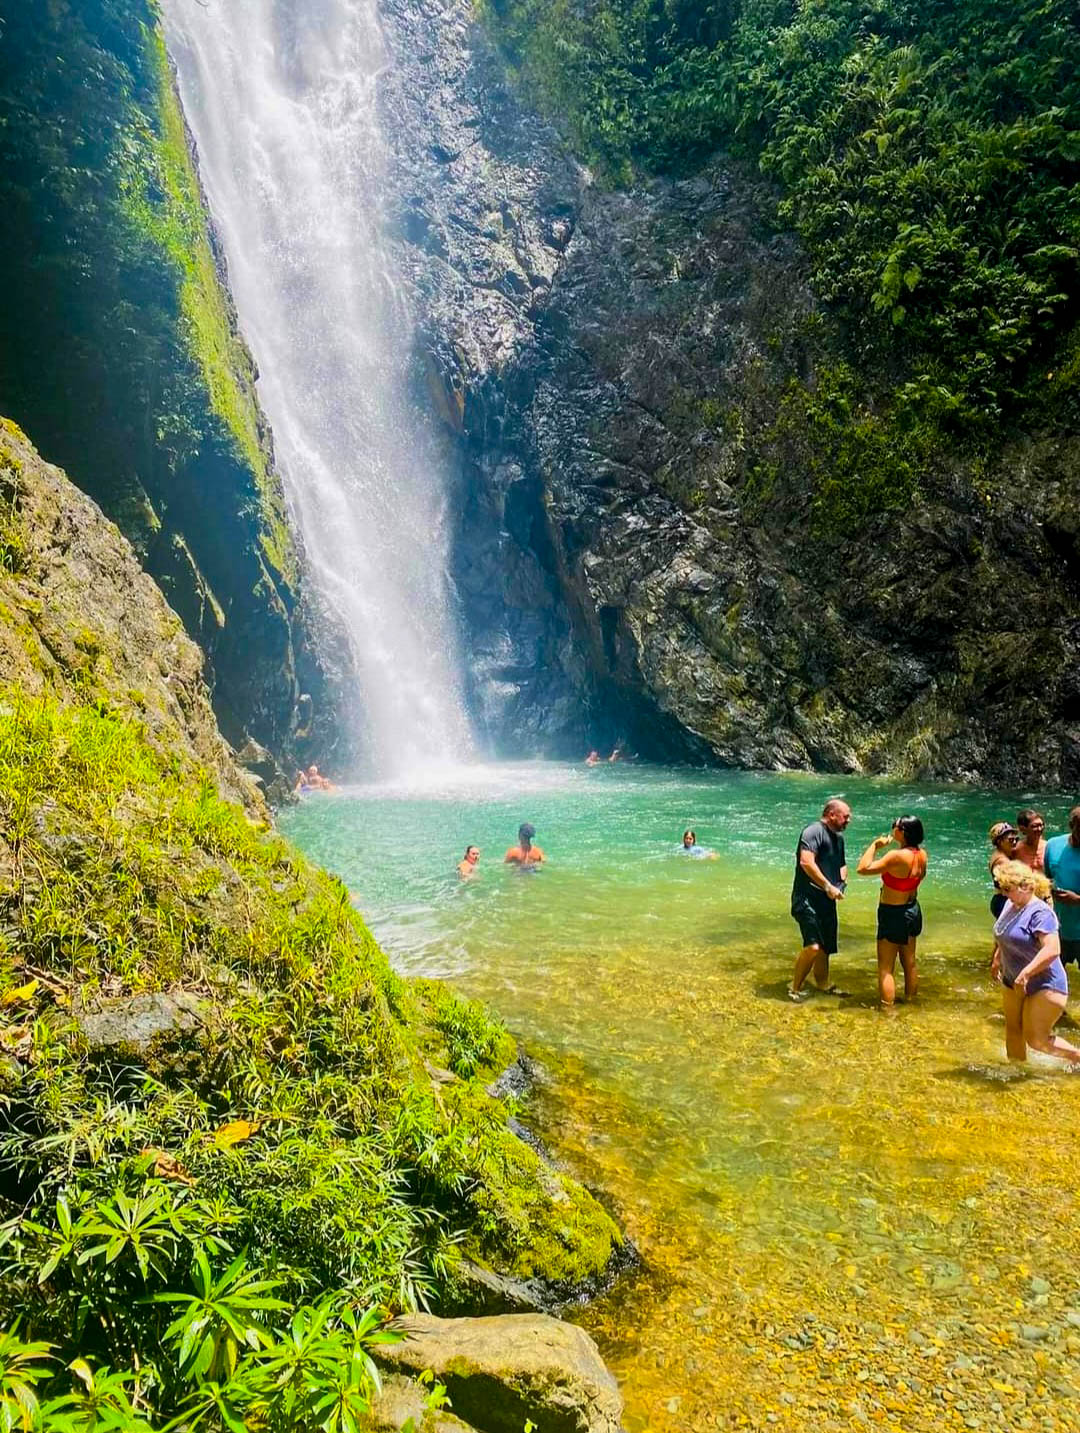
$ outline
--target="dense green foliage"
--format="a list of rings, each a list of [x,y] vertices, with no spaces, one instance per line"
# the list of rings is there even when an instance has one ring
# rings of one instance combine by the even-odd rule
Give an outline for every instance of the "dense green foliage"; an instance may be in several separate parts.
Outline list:
[[[817,291],[846,316],[858,366],[888,388],[899,413],[897,435],[913,424],[976,433],[1020,400],[1055,398],[1076,388],[1080,365],[1080,21],[1073,0],[1024,0],[1006,7],[989,0],[720,0],[703,4],[667,0],[484,0],[484,8],[526,82],[566,124],[581,150],[616,179],[643,169],[686,167],[717,145],[750,157],[783,186],[778,216],[798,229],[812,256]]]
[[[53,454],[99,485],[110,506],[167,500],[169,477],[209,457],[247,471],[251,502],[264,506],[266,545],[279,570],[289,568],[292,553],[276,548],[283,542],[255,405],[251,361],[232,329],[184,130],[153,8],[95,0],[90,3],[16,6],[0,22],[0,159],[0,197],[7,218],[0,307],[0,378],[6,409],[49,441]],[[148,508],[143,521],[153,531],[155,516]]]
[[[412,986],[393,975],[338,880],[312,870],[279,838],[225,802],[182,759],[150,742],[137,721],[91,693],[74,706],[7,695],[0,709],[0,903],[3,913],[0,983],[0,1192],[13,1215],[3,1229],[0,1307],[21,1311],[20,1342],[0,1345],[0,1375],[25,1381],[6,1424],[53,1430],[185,1421],[189,1426],[352,1429],[371,1389],[365,1352],[383,1312],[438,1298],[453,1285],[462,1251],[513,1273],[574,1280],[604,1267],[616,1234],[608,1218],[584,1191],[550,1171],[508,1130],[505,1109],[483,1085],[513,1053],[512,1041],[488,1015],[437,985]],[[179,991],[196,1019],[140,1039],[137,996]],[[94,1044],[83,1012],[101,1002],[132,1024],[130,1038]]]

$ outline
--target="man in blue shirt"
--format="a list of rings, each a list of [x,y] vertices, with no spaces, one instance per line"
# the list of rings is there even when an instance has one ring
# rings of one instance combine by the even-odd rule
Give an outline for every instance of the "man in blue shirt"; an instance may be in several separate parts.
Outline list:
[[[1045,873],[1052,883],[1055,912],[1060,925],[1061,957],[1064,964],[1074,961],[1080,966],[1080,804],[1069,813],[1069,834],[1055,837],[1047,842],[1044,858]]]

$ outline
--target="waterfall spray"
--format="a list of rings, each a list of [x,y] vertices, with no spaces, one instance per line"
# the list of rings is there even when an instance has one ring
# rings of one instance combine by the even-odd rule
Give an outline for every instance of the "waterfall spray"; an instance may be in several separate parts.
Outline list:
[[[376,86],[386,59],[375,0],[164,0],[167,45],[177,67],[181,97],[196,140],[207,198],[222,238],[240,322],[260,369],[259,394],[273,429],[278,462],[307,556],[310,580],[349,638],[353,697],[342,715],[374,774],[407,777],[419,768],[458,762],[470,752],[447,558],[446,482],[434,440],[406,397],[411,326],[385,242],[382,208],[387,162],[377,109]]]

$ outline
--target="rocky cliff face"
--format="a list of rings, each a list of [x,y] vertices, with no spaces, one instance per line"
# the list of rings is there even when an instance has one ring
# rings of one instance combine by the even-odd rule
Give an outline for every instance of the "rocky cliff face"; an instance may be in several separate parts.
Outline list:
[[[20,429],[10,419],[0,418],[0,687],[5,702],[90,704],[131,715],[156,753],[209,774],[227,799],[243,803],[251,815],[266,815],[256,784],[236,766],[217,728],[203,674],[203,658],[117,528],[58,469],[43,461]]]
[[[1054,431],[1003,434],[999,461],[974,463],[960,451],[883,454],[873,447],[874,415],[849,399],[846,337],[815,301],[796,242],[771,224],[773,196],[760,181],[720,156],[695,176],[622,193],[601,192],[566,153],[556,134],[519,102],[465,6],[386,0],[386,27],[397,61],[384,97],[399,143],[397,230],[424,330],[417,389],[441,420],[461,468],[457,577],[471,639],[476,700],[503,749],[569,753],[622,736],[646,755],[722,762],[1065,784],[1080,779],[1080,623],[1075,605],[1080,575],[1080,414],[1063,412]],[[917,490],[878,513],[864,477],[888,495],[891,461],[919,466]]]
[[[250,735],[281,753],[292,743],[301,688],[318,693],[321,677],[305,636],[299,593],[300,560],[289,527],[268,431],[255,396],[253,361],[238,333],[221,258],[202,201],[195,161],[150,0],[48,4],[32,2],[0,18],[0,202],[5,214],[5,242],[0,261],[0,407],[21,422],[118,523],[206,656],[215,706],[227,738],[239,748]]]

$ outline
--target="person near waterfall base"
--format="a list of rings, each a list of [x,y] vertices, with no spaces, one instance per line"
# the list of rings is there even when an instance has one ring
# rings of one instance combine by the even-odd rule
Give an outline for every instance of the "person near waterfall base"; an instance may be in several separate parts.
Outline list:
[[[843,899],[847,873],[843,833],[851,818],[850,807],[841,798],[833,797],[826,802],[820,819],[804,828],[798,839],[791,902],[791,914],[798,924],[802,941],[788,994],[793,1001],[800,1002],[811,993],[803,988],[807,976],[813,969],[814,985],[818,991],[840,995],[844,993],[829,983],[829,957],[837,951],[837,902]]]
[[[514,864],[523,869],[534,868],[544,861],[545,857],[542,849],[532,843],[535,829],[530,823],[523,823],[519,829],[517,845],[508,849],[504,858],[504,863]]]
[[[1013,860],[999,866],[994,877],[1008,899],[994,926],[995,949],[991,972],[1001,983],[1006,1029],[1006,1049],[1010,1060],[1025,1061],[1029,1048],[1080,1064],[1080,1050],[1053,1034],[1053,1027],[1065,1012],[1068,992],[1067,976],[1061,959],[1058,917],[1046,900],[1050,893],[1050,881],[1021,861]]]
[[[470,844],[466,849],[463,857],[457,866],[457,870],[462,879],[471,878],[476,869],[480,854],[480,847]]]
[[[909,1001],[916,995],[918,986],[916,946],[924,922],[916,893],[927,871],[927,854],[922,848],[924,837],[923,823],[918,817],[907,815],[896,819],[889,833],[875,837],[860,858],[856,868],[857,874],[865,876],[880,875],[882,883],[877,914],[877,957],[879,998],[883,1006],[893,1006],[896,998],[895,967],[898,956],[904,973],[904,997]],[[894,842],[897,849],[887,850]]]
[[[1068,834],[1054,837],[1047,842],[1045,850],[1045,873],[1051,882],[1055,913],[1058,917],[1062,961],[1065,966],[1074,961],[1080,967],[1080,804],[1070,810]]]

